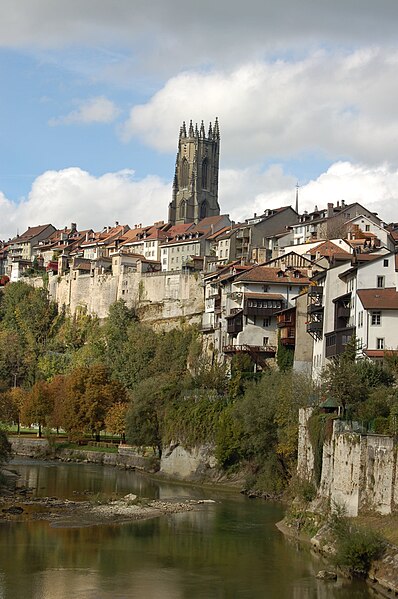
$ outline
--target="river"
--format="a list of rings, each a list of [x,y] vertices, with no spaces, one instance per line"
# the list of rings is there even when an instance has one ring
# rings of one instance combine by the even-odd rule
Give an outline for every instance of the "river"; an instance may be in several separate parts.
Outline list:
[[[320,581],[314,576],[325,565],[305,547],[285,538],[274,525],[283,517],[283,509],[279,504],[246,498],[238,494],[200,487],[161,482],[135,472],[87,464],[71,464],[15,459],[10,466],[20,473],[24,484],[35,489],[35,495],[87,500],[87,495],[99,493],[108,495],[134,493],[143,497],[164,499],[173,497],[216,500],[215,502],[198,506],[198,510],[120,525],[71,528],[52,527],[44,522],[13,523],[4,521],[0,526],[0,599],[272,599],[366,599],[374,596],[365,584],[342,581],[334,583]]]

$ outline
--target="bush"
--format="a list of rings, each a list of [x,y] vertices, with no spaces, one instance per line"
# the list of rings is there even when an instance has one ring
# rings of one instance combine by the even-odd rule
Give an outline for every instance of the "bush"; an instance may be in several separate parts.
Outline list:
[[[4,430],[0,429],[0,465],[5,462],[10,458],[11,454],[11,445],[8,440],[6,432]]]
[[[378,559],[382,555],[384,548],[384,541],[378,534],[372,531],[358,527],[350,522],[345,516],[341,508],[336,508],[330,519],[331,530],[335,538],[336,544],[336,552],[334,559],[336,566],[347,570],[350,575],[360,577],[366,577],[373,560]]]

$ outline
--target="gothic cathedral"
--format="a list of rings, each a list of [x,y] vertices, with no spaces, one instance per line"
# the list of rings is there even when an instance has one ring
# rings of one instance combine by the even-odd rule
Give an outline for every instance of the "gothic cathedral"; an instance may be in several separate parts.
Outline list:
[[[173,224],[192,223],[197,223],[205,217],[220,215],[220,208],[218,202],[218,182],[220,137],[218,120],[216,120],[213,128],[210,122],[207,136],[202,122],[199,130],[197,124],[194,128],[191,120],[187,134],[185,121],[180,129],[178,149],[173,187],[172,200],[169,206],[169,223]]]

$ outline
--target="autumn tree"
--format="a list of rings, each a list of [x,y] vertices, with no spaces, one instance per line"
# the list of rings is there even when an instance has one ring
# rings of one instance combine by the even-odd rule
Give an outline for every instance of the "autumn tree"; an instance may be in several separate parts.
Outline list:
[[[128,404],[119,401],[111,406],[108,411],[105,417],[105,427],[107,431],[115,435],[119,435],[124,442],[125,438],[126,424],[126,419],[128,407]]]
[[[43,381],[37,381],[26,395],[26,400],[22,406],[21,415],[21,421],[28,425],[37,424],[39,428],[38,435],[40,438],[42,435],[42,428],[48,425],[50,416],[53,410],[53,399],[50,393],[49,388],[47,383]]]
[[[64,418],[64,427],[72,437],[78,437],[86,432],[92,433],[98,441],[101,430],[105,428],[105,417],[113,403],[125,401],[126,396],[124,387],[119,383],[112,380],[109,369],[103,365],[96,364],[92,366],[77,368],[67,377]]]

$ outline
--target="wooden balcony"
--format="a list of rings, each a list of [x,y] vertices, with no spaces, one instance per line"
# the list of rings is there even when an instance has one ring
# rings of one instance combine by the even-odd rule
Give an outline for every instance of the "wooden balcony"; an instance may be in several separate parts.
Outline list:
[[[355,332],[355,327],[347,327],[342,329],[336,330],[325,334],[325,357],[330,358],[338,356],[344,352],[347,344]]]
[[[226,353],[242,353],[242,352],[251,354],[254,353],[262,354],[269,357],[273,357],[276,353],[276,347],[271,345],[261,346],[257,346],[244,344],[242,345],[229,345],[223,346],[223,352]]]

